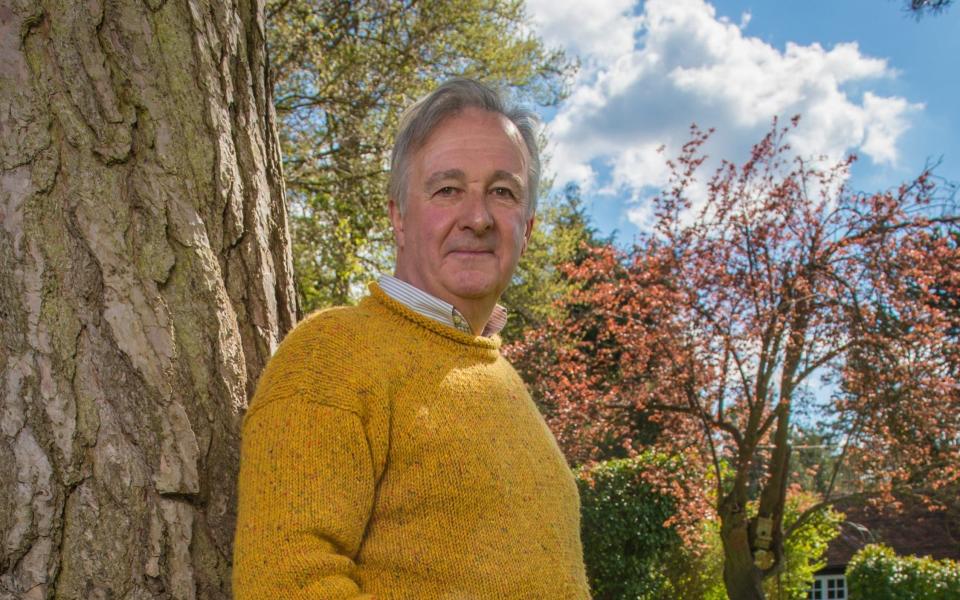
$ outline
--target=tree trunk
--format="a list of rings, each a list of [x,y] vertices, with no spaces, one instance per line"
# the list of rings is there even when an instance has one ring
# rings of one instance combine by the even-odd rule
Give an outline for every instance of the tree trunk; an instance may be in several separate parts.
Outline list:
[[[762,588],[763,572],[755,566],[751,545],[750,524],[746,509],[747,496],[742,487],[736,487],[724,497],[718,507],[718,511],[721,522],[721,540],[724,554],[723,569],[723,578],[728,597],[732,600],[764,600],[765,596]]]
[[[65,599],[230,598],[229,569],[234,521],[239,422],[258,375],[280,337],[292,326],[296,309],[278,148],[267,79],[262,5],[258,2],[225,3],[217,0],[0,0],[0,457],[0,599]]]

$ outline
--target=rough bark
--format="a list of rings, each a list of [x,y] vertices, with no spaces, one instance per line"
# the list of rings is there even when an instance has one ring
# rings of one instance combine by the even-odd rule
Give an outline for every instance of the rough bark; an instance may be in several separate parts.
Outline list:
[[[762,586],[763,576],[762,571],[755,566],[753,560],[753,551],[751,546],[750,523],[746,513],[746,493],[740,494],[735,491],[726,496],[719,506],[719,514],[721,521],[721,538],[724,556],[723,567],[723,579],[728,596],[732,600],[765,600]]]
[[[0,0],[0,479],[0,599],[65,599],[228,598],[239,422],[259,372],[296,313],[279,157],[266,73],[263,14],[260,2],[225,3],[215,0]]]
[[[748,517],[747,506],[748,500],[747,485],[750,469],[750,451],[741,450],[737,460],[737,471],[732,487],[723,497],[718,505],[718,514],[721,524],[720,535],[724,553],[723,570],[723,578],[727,594],[731,600],[765,600],[762,585],[763,573],[754,563],[752,520]]]

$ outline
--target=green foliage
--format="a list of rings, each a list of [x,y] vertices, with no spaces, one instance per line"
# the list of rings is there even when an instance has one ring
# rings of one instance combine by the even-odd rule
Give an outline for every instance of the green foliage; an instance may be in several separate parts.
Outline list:
[[[649,480],[662,481],[665,474],[670,474],[669,481],[676,482],[692,476],[694,471],[682,458],[666,456],[649,451],[632,458],[609,460],[581,470],[578,477],[581,499],[581,524],[585,563],[593,597],[597,600],[629,599],[694,598],[701,600],[728,600],[722,579],[723,554],[719,534],[719,523],[714,519],[705,520],[700,524],[701,533],[685,541],[678,533],[675,524],[677,501],[667,490],[653,484]]]
[[[829,509],[821,509],[811,514],[802,525],[794,530],[784,543],[784,563],[781,573],[766,580],[764,586],[767,597],[786,600],[805,600],[814,578],[814,573],[825,566],[824,554],[830,541],[839,534],[839,527],[843,520],[843,514]],[[803,513],[806,507],[815,504],[817,497],[811,494],[799,493],[788,495],[784,517],[784,530],[789,531]]]
[[[824,554],[830,541],[838,535],[843,515],[828,508],[814,513],[799,527],[791,533],[784,545],[784,560],[782,572],[765,580],[763,587],[766,597],[779,600],[806,600],[808,591],[813,581],[813,574],[825,565]],[[663,597],[694,598],[709,600],[727,600],[728,596],[723,581],[723,551],[718,520],[712,520],[705,523],[702,541],[703,548],[695,554],[683,548],[669,562],[676,566],[669,575],[672,593]],[[800,493],[789,495],[786,503],[784,521],[785,529],[789,529],[817,498],[814,494]],[[756,503],[752,503],[749,509],[755,515]]]
[[[567,80],[574,67],[559,50],[547,49],[531,32],[519,0],[425,0],[420,2],[384,0],[268,0],[267,21],[275,104],[281,123],[280,132],[293,241],[294,264],[300,303],[305,312],[324,305],[347,303],[362,292],[362,284],[374,274],[391,268],[393,243],[386,211],[385,183],[393,135],[402,110],[441,81],[453,76],[468,76],[505,87],[528,102],[551,106],[562,98]]]
[[[580,472],[578,479],[581,499],[581,526],[585,562],[593,596],[597,600],[661,598],[668,583],[665,574],[665,559],[681,545],[679,536],[664,524],[675,512],[674,501],[669,496],[659,493],[641,477],[650,465],[680,470],[679,461],[650,453],[646,453],[635,458],[611,460]]]
[[[952,600],[960,597],[960,563],[947,560],[938,561],[927,557],[897,556],[891,548],[881,545],[869,545],[856,554],[849,565],[846,574],[850,600]]]
[[[684,542],[670,523],[677,513],[674,497],[648,483],[650,472],[672,473],[675,480],[687,476],[683,460],[648,451],[634,458],[610,460],[580,471],[578,478],[581,498],[582,534],[587,571],[594,599],[695,598],[705,600],[728,600],[723,579],[723,550],[718,519],[704,519],[698,538]],[[784,545],[784,563],[781,573],[767,580],[764,585],[767,597],[788,600],[805,600],[815,572],[824,566],[823,557],[829,542],[838,534],[843,515],[828,508],[811,513],[790,535]],[[819,499],[813,494],[798,493],[787,496],[784,521],[786,531]],[[755,502],[748,510],[756,511]]]
[[[559,316],[555,301],[568,293],[574,284],[562,273],[561,265],[578,262],[585,255],[586,247],[595,246],[604,241],[599,239],[581,202],[579,189],[571,184],[560,194],[542,203],[538,210],[537,223],[526,251],[521,259],[511,284],[503,294],[501,302],[511,312],[507,325],[501,334],[506,344],[521,339],[524,331],[543,325],[548,318]]]
[[[668,598],[709,600],[729,600],[723,580],[723,551],[720,536],[720,525],[717,519],[704,521],[700,547],[694,548],[683,546],[672,549],[665,560],[669,585],[665,587],[663,597]]]

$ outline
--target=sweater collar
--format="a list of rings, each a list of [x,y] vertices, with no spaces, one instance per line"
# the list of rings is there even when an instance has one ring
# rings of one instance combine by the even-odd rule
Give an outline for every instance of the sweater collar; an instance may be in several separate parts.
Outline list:
[[[418,288],[409,283],[388,275],[383,275],[378,279],[377,284],[384,293],[411,310],[441,323],[447,326],[472,335],[472,331],[466,319],[453,305]],[[507,311],[502,305],[497,304],[483,330],[481,335],[488,338],[501,332],[506,324],[508,316]]]
[[[498,356],[502,341],[498,333],[490,337],[478,336],[470,332],[466,332],[446,325],[437,320],[425,316],[387,294],[376,281],[368,284],[371,295],[364,299],[361,304],[369,302],[380,305],[385,309],[411,322],[420,327],[458,344],[461,344],[488,352],[492,352],[492,356]]]

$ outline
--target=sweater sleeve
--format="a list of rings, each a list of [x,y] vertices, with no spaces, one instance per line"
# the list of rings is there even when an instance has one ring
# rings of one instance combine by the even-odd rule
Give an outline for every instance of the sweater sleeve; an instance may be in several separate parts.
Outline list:
[[[242,434],[237,528],[235,538],[233,577],[233,589],[235,600],[260,600],[266,598],[315,599],[372,598],[362,593],[352,576],[356,557],[372,508],[375,483],[370,449],[359,416],[350,410],[306,401],[275,401],[264,405],[247,419]]]

